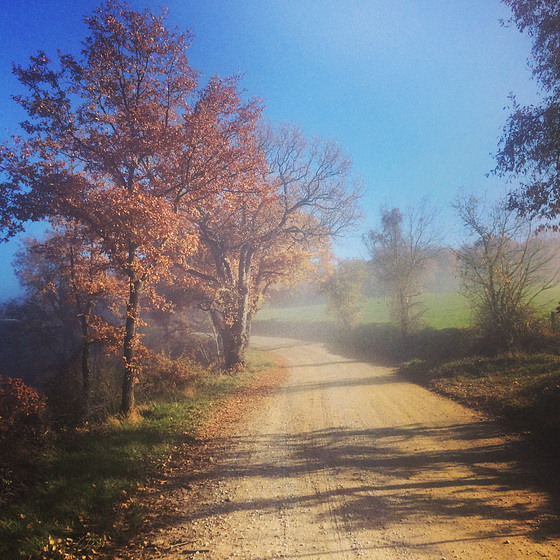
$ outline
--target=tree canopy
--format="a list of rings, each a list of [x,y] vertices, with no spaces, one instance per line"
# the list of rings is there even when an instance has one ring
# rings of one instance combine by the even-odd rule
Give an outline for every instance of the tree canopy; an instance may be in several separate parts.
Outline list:
[[[171,262],[196,250],[197,235],[187,235],[186,216],[198,201],[229,188],[232,176],[249,188],[254,182],[255,171],[263,167],[255,144],[254,127],[262,109],[257,101],[242,102],[236,78],[211,78],[207,86],[197,92],[197,74],[186,59],[191,35],[171,33],[165,26],[163,16],[136,12],[116,0],[109,0],[86,19],[91,34],[83,43],[82,57],[59,53],[56,65],[42,51],[31,57],[30,67],[14,66],[14,72],[29,94],[15,97],[30,117],[22,125],[25,136],[1,147],[0,167],[6,179],[1,186],[6,205],[1,224],[7,236],[21,228],[21,221],[47,216],[72,220],[81,225],[89,236],[96,239],[114,271],[127,277],[129,289],[123,345],[124,368],[122,410],[126,415],[134,405],[133,389],[138,369],[136,355],[141,299],[147,288],[167,273]]]
[[[263,107],[259,99],[247,99],[239,87],[239,77],[211,77],[203,87],[198,86],[199,73],[190,66],[187,55],[192,35],[168,30],[162,16],[132,10],[124,1],[108,0],[85,19],[89,31],[80,56],[59,53],[53,61],[42,51],[31,57],[29,67],[15,66],[13,71],[27,92],[14,98],[28,114],[20,135],[0,146],[1,201],[0,226],[4,239],[21,230],[26,220],[48,219],[54,224],[66,224],[63,232],[32,248],[55,260],[73,303],[82,308],[84,349],[87,353],[96,288],[80,271],[94,254],[104,271],[126,296],[121,311],[122,325],[114,330],[120,334],[123,362],[121,413],[128,414],[134,406],[134,389],[141,367],[139,330],[141,311],[147,304],[158,305],[164,301],[155,291],[179,271],[195,300],[210,312],[226,350],[228,367],[243,364],[252,319],[269,285],[313,267],[331,238],[357,223],[360,186],[353,174],[351,162],[335,142],[306,139],[297,125],[271,127],[260,124]],[[73,232],[79,232],[85,243],[80,246]],[[68,265],[68,249],[74,260]]]
[[[524,213],[543,218],[555,230],[558,226],[558,217],[560,213],[560,175],[558,165],[560,158],[560,66],[560,8],[556,0],[503,0],[513,11],[513,21],[521,32],[527,32],[533,40],[532,57],[529,62],[534,75],[541,87],[543,94],[541,104],[522,106],[512,96],[512,111],[506,123],[496,157],[495,173],[519,180],[520,189],[510,195],[510,205]]]
[[[197,252],[187,260],[182,272],[191,277],[191,281],[183,279],[192,297],[209,315],[220,338],[226,366],[230,368],[242,367],[249,338],[252,319],[261,306],[264,296],[271,285],[291,282],[317,267],[330,248],[330,239],[355,225],[359,217],[358,203],[361,187],[353,173],[351,163],[336,143],[330,141],[308,140],[297,125],[284,124],[276,127],[262,126],[259,130],[259,144],[267,164],[257,189],[229,188],[237,194],[220,194],[221,201],[200,205],[190,221],[200,240]]]

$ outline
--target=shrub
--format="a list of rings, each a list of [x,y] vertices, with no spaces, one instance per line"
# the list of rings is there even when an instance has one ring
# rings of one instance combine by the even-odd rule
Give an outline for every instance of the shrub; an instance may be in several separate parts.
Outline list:
[[[142,395],[146,397],[152,397],[160,395],[168,394],[183,390],[190,385],[203,374],[204,370],[187,357],[181,357],[176,359],[172,359],[164,354],[149,353],[144,359],[142,369],[142,374],[140,378],[140,390]]]
[[[20,482],[28,478],[30,467],[30,459],[32,452],[41,441],[43,432],[43,423],[44,401],[37,391],[17,378],[5,378],[0,376],[0,504],[4,501],[14,488],[14,482]]]
[[[25,384],[21,379],[5,377],[0,377],[0,448],[4,450],[26,445],[31,441],[35,441],[41,437],[42,419],[44,408],[44,400],[35,389]]]
[[[371,324],[363,325],[346,333],[341,333],[338,337],[338,343],[347,349],[357,352],[367,359],[372,359],[382,363],[388,363],[397,364],[417,358],[432,363],[438,363],[471,355],[475,344],[474,332],[470,329],[462,329],[452,328],[436,330],[431,328],[424,328],[406,338],[402,337],[396,328],[387,324]]]

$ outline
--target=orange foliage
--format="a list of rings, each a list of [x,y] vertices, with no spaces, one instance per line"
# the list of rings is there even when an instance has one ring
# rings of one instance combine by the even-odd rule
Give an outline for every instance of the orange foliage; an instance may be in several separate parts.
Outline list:
[[[182,270],[187,276],[179,280],[202,309],[208,312],[220,337],[227,367],[237,367],[243,360],[244,349],[248,343],[251,320],[262,304],[265,293],[274,284],[290,284],[304,279],[315,270],[325,267],[329,259],[330,237],[352,226],[358,217],[357,204],[359,185],[350,182],[351,164],[334,143],[315,141],[308,142],[297,127],[285,126],[275,131],[263,128],[259,133],[259,144],[267,161],[260,170],[259,183],[247,182],[238,177],[231,181],[228,190],[206,200],[197,207],[197,212],[188,216],[200,237],[199,250],[183,262]]]
[[[5,451],[16,446],[20,446],[26,442],[37,437],[40,424],[40,418],[45,406],[44,399],[31,387],[25,384],[21,379],[0,377],[0,444]]]
[[[198,235],[184,220],[196,213],[195,205],[230,188],[233,177],[249,186],[257,182],[253,174],[263,166],[254,138],[254,129],[262,108],[257,100],[242,102],[237,78],[213,79],[199,94],[196,90],[198,73],[189,66],[187,52],[191,38],[190,34],[174,34],[165,27],[163,18],[147,12],[133,12],[126,3],[109,0],[86,19],[90,31],[80,59],[68,54],[59,54],[57,66],[42,51],[32,58],[29,68],[15,67],[15,73],[30,94],[15,97],[30,118],[23,126],[28,139],[0,151],[0,169],[6,173],[3,194],[10,212],[0,214],[0,222],[10,234],[19,220],[53,215],[80,225],[89,239],[94,239],[114,275],[123,275],[129,280],[123,343],[125,366],[122,412],[128,413],[133,404],[132,384],[137,332],[143,296],[150,293],[149,286],[166,276],[171,265],[196,251]]]

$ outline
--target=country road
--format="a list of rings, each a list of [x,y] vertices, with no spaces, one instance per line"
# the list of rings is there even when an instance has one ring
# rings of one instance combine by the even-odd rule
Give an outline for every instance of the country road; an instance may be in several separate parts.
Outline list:
[[[189,491],[176,489],[172,521],[162,528],[150,557],[228,559],[403,559],[466,560],[560,558],[560,526],[546,495],[533,483],[520,456],[520,442],[502,436],[497,425],[452,402],[397,377],[392,369],[358,362],[330,353],[324,345],[292,340],[254,337],[254,344],[280,355],[289,366],[287,381],[238,424],[226,444],[214,452],[212,475]]]

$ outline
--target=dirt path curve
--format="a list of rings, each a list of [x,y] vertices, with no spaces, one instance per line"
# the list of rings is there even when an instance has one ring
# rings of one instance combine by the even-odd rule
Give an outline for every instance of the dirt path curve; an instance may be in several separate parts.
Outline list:
[[[175,526],[162,529],[162,546],[154,556],[170,558],[317,559],[459,559],[464,560],[560,558],[560,539],[550,536],[550,527],[558,523],[544,494],[533,489],[517,459],[517,441],[500,437],[496,425],[454,403],[396,377],[391,369],[360,363],[330,353],[323,345],[290,340],[255,337],[254,344],[280,355],[290,364],[288,381],[237,426],[224,451],[216,451],[214,475],[190,492],[187,511],[181,511],[181,493],[175,506],[178,511]]]

